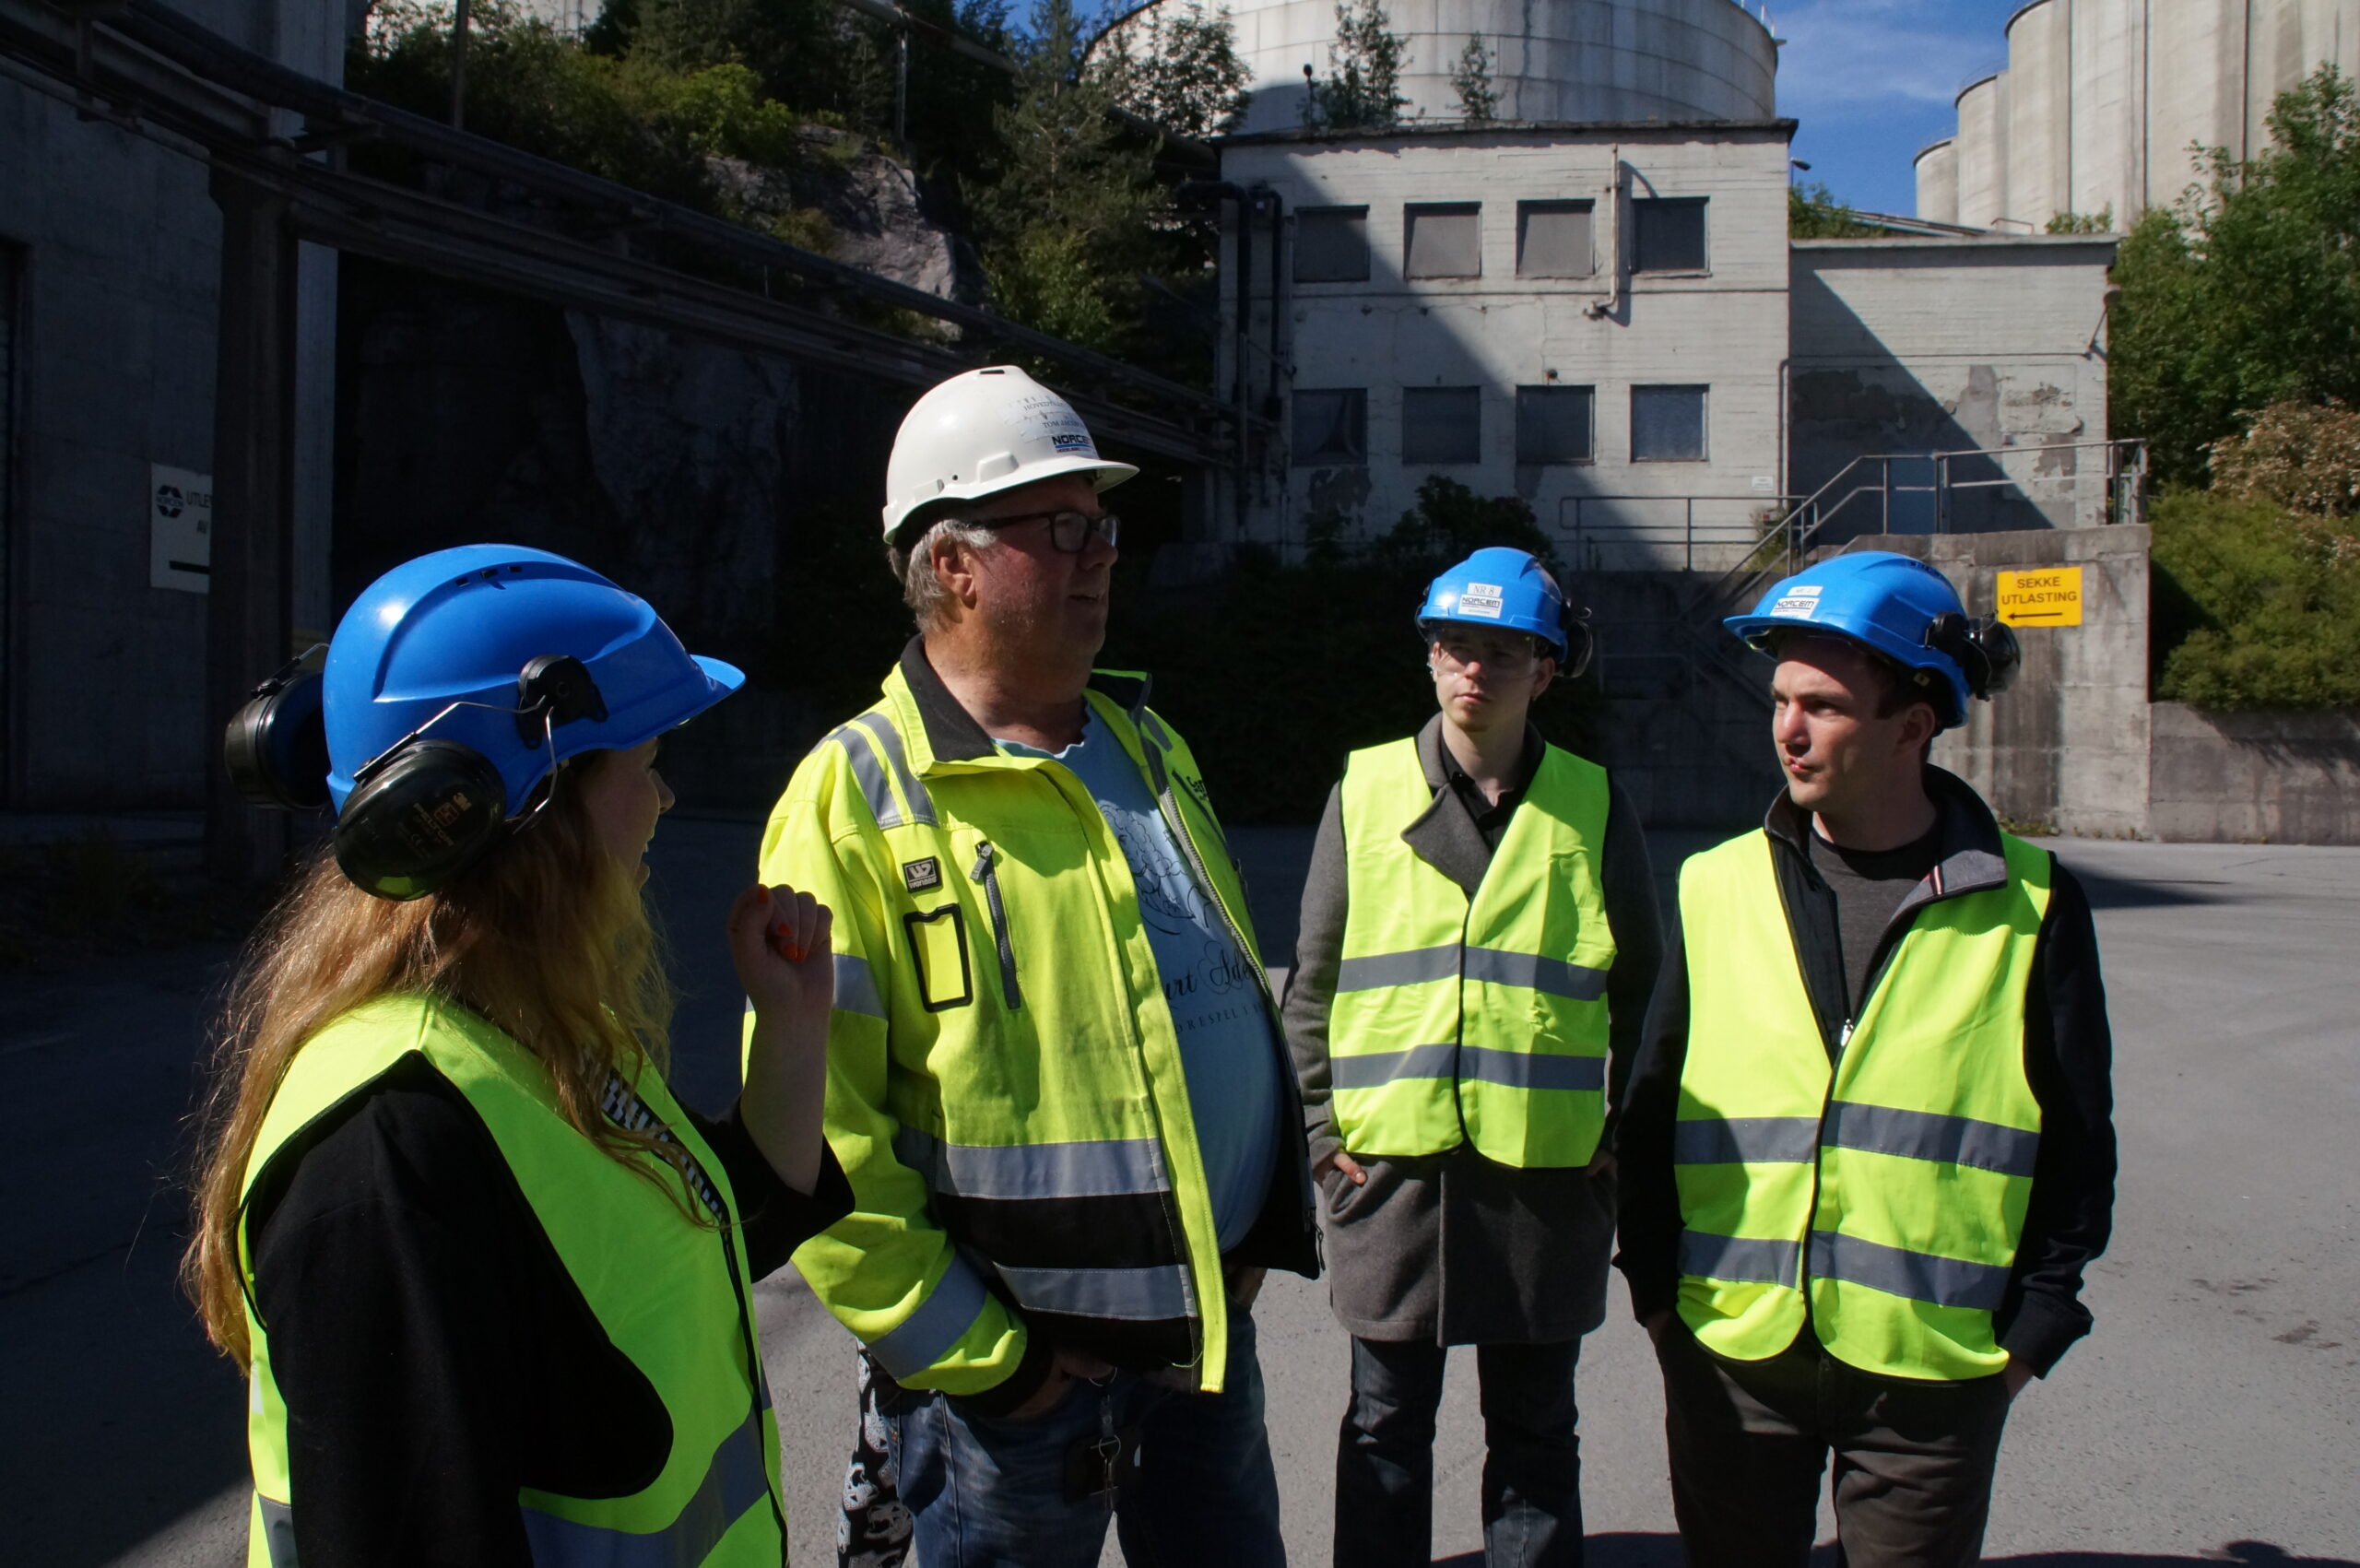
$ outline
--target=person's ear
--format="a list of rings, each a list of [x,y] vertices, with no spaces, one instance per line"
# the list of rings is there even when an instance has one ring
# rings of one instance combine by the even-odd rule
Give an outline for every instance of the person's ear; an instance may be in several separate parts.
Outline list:
[[[931,544],[930,565],[938,582],[963,610],[973,611],[979,598],[976,579],[980,553],[974,546],[954,537],[936,537]]]
[[[1910,703],[1903,716],[1905,721],[1897,740],[1896,749],[1914,756],[1922,753],[1939,731],[1939,719],[1930,702],[1920,701]]]
[[[1530,700],[1537,701],[1543,695],[1552,683],[1558,668],[1558,662],[1554,656],[1544,653],[1538,659],[1536,665],[1537,675]]]

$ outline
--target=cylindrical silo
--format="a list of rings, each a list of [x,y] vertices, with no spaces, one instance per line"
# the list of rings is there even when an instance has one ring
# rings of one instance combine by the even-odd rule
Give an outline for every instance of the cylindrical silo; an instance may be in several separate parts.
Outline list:
[[[2201,182],[2203,163],[2190,147],[2239,148],[2243,117],[2246,0],[2149,0],[2147,9],[2148,206],[2169,206],[2189,183]]]
[[[2335,65],[2347,78],[2360,77],[2360,8],[2351,0],[2253,0],[2245,59],[2246,93],[2243,107],[2243,147],[2231,147],[2249,157],[2270,145],[2268,121],[2278,96],[2317,73],[2323,65]]]
[[[1405,120],[1454,121],[1462,113],[1451,76],[1470,36],[1481,36],[1490,53],[1497,119],[1533,122],[1766,119],[1776,115],[1776,44],[1755,11],[1735,0],[1388,0],[1389,29],[1404,41],[1406,57],[1400,81]],[[1325,78],[1335,29],[1336,0],[1233,0],[1238,53],[1248,66],[1255,95],[1244,127],[1248,132],[1292,129],[1303,124],[1305,65]]]
[[[1953,224],[1958,223],[1959,195],[1955,138],[1944,138],[1923,148],[1915,160],[1916,216],[1932,222]]]
[[[1996,73],[1970,84],[1956,98],[1959,128],[1957,147],[1958,223],[1987,229],[2006,214],[2006,117],[2004,112],[2004,73]]]
[[[2039,231],[2055,213],[2070,209],[2071,0],[2034,0],[2012,15],[2006,28],[2008,60],[2003,94],[2006,104],[2005,202],[1999,219],[2008,229]]]
[[[2144,205],[2144,52],[2146,0],[2066,0],[2071,18],[2070,99],[2066,134],[2071,153],[2067,209],[2087,217],[2110,216],[2117,230],[2124,230]]]

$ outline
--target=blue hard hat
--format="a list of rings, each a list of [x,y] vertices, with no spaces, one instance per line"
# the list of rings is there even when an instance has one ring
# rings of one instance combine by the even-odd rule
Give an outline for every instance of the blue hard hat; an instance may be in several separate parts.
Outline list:
[[[1942,729],[1963,724],[1972,683],[1951,638],[1932,642],[1943,616],[1965,623],[1964,607],[1956,591],[1940,572],[1916,559],[1893,552],[1867,551],[1837,556],[1772,585],[1751,613],[1727,618],[1722,624],[1749,645],[1768,653],[1770,640],[1780,631],[1813,631],[1838,634],[1855,640],[1908,669],[1928,672],[1939,678],[1934,704]]]
[[[322,681],[331,799],[340,811],[360,770],[414,732],[471,747],[498,769],[513,815],[557,762],[580,752],[636,747],[712,706],[744,683],[742,671],[720,660],[690,654],[647,603],[575,560],[516,545],[476,545],[438,551],[407,562],[378,579],[350,605],[330,643]],[[582,715],[546,728],[519,722],[520,680],[529,666],[553,657],[576,659],[595,687]]]
[[[1415,619],[1422,630],[1437,621],[1492,626],[1529,634],[1549,643],[1562,661],[1566,651],[1564,595],[1546,567],[1530,553],[1506,546],[1482,548],[1439,575],[1429,584]]]

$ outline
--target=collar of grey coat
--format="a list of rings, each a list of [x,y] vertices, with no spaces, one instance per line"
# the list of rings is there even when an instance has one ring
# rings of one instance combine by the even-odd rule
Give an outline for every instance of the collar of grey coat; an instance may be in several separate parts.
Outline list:
[[[1449,784],[1451,760],[1446,758],[1442,737],[1443,716],[1438,713],[1420,732],[1415,742],[1426,783],[1434,793],[1428,808],[1410,822],[1398,836],[1414,853],[1461,888],[1471,902],[1493,855],[1464,799]],[[1519,790],[1528,788],[1545,753],[1545,745],[1536,729],[1528,724],[1524,751],[1510,787]]]
[[[906,644],[898,662],[925,728],[929,750],[936,760],[950,761],[972,760],[996,756],[997,749],[989,735],[948,689],[926,657],[922,636],[913,636]],[[1096,670],[1089,684],[1112,698],[1137,723],[1147,703],[1150,682],[1147,676]]]
[[[1997,817],[1969,784],[1945,770],[1928,764],[1924,770],[1928,792],[1937,808],[1941,852],[1935,867],[1902,902],[1893,916],[1898,922],[1925,902],[2004,885],[2008,875]],[[1765,814],[1764,831],[1809,863],[1810,819],[1783,789]]]

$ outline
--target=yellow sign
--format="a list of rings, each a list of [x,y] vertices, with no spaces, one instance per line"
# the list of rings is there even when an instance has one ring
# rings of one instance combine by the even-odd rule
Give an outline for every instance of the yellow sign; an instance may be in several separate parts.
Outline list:
[[[2000,571],[1997,573],[1997,615],[2011,626],[2077,626],[2083,624],[2083,568],[2077,565],[2028,570]]]

